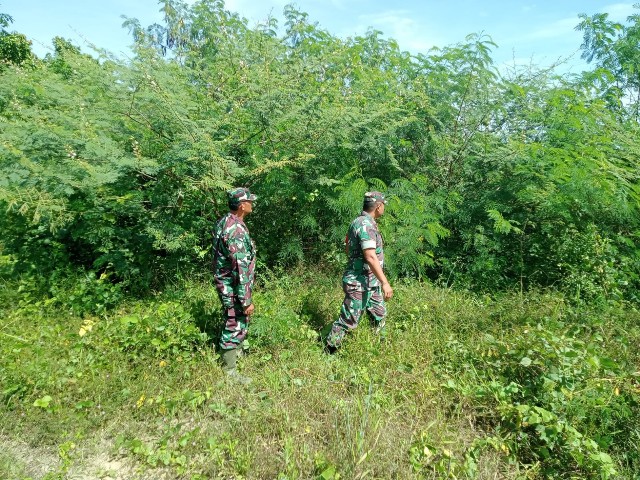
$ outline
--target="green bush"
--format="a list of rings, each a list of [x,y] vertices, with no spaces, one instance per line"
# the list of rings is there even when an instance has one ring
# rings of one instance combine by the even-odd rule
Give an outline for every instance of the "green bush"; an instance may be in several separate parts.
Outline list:
[[[181,304],[174,302],[160,302],[152,304],[151,308],[141,305],[133,308],[125,314],[111,319],[105,323],[104,330],[98,334],[103,344],[111,344],[131,358],[137,359],[174,357],[182,355],[189,357],[195,352],[198,347],[203,347],[208,338],[206,333],[198,329],[192,316]]]
[[[65,307],[73,314],[81,316],[89,314],[103,314],[123,301],[126,284],[113,282],[105,272],[99,275],[94,271],[72,274],[66,278],[62,277],[62,271],[57,271],[54,277],[59,281],[54,281],[49,290],[51,297],[48,302]]]
[[[609,478],[615,475],[617,466],[608,452],[615,451],[615,445],[629,445],[638,431],[632,427],[638,414],[640,396],[630,385],[629,370],[602,354],[608,350],[602,335],[588,325],[589,318],[580,318],[585,324],[569,325],[550,320],[539,324],[518,326],[505,337],[497,338],[488,333],[477,346],[457,346],[464,364],[475,371],[481,385],[467,388],[451,381],[450,388],[470,397],[478,410],[478,418],[482,424],[491,426],[502,448],[525,465],[535,466],[547,478],[560,478],[571,471],[589,478]],[[626,463],[637,464],[640,456],[625,459]]]

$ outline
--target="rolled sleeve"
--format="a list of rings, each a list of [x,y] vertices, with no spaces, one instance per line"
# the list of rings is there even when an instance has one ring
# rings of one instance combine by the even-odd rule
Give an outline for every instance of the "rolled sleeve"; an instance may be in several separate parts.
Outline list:
[[[375,249],[376,247],[376,242],[375,240],[367,239],[365,240],[361,240],[361,247],[363,251],[367,249]]]

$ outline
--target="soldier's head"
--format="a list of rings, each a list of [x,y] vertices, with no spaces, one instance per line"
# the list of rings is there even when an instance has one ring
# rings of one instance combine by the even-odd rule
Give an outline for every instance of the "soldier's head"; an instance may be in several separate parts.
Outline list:
[[[252,204],[257,198],[257,196],[253,194],[246,188],[234,188],[228,192],[228,204],[231,211],[236,214],[242,216],[252,212]]]
[[[387,201],[382,193],[377,191],[373,191],[369,192],[366,192],[364,196],[363,206],[363,210],[371,215],[375,218],[378,218],[384,214],[385,206],[387,203]]]

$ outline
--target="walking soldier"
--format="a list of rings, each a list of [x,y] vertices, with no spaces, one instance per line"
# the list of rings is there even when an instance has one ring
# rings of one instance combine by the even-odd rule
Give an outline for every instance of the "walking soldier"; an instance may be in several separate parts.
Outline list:
[[[386,308],[385,301],[392,297],[393,291],[383,271],[384,259],[383,242],[377,226],[376,220],[384,214],[386,201],[382,193],[374,191],[365,193],[362,212],[350,225],[346,240],[346,247],[348,258],[347,268],[343,276],[343,288],[345,295],[339,317],[334,323],[326,341],[327,352],[333,353],[341,344],[346,332],[357,327],[361,314],[366,310],[376,327],[377,333],[383,330],[385,324]]]

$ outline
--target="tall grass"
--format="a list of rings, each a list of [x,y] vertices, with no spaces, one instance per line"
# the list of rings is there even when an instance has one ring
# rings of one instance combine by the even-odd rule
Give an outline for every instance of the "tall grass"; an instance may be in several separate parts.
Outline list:
[[[326,355],[318,338],[335,319],[342,297],[338,278],[318,272],[272,275],[259,286],[255,295],[256,309],[241,370],[255,381],[247,388],[225,381],[213,347],[219,322],[217,296],[207,281],[186,281],[150,299],[122,301],[116,308],[98,315],[75,316],[67,298],[45,298],[23,285],[5,283],[1,289],[0,374],[2,393],[0,408],[0,440],[25,446],[2,454],[0,477],[21,478],[16,472],[36,478],[44,476],[32,465],[34,454],[54,456],[46,478],[64,478],[84,471],[100,477],[96,459],[106,450],[121,466],[120,478],[308,478],[338,479],[365,478],[636,478],[640,466],[638,368],[638,313],[632,308],[571,306],[557,293],[506,294],[497,298],[438,288],[425,283],[398,283],[389,305],[388,336],[376,337],[364,318],[336,355]]]

